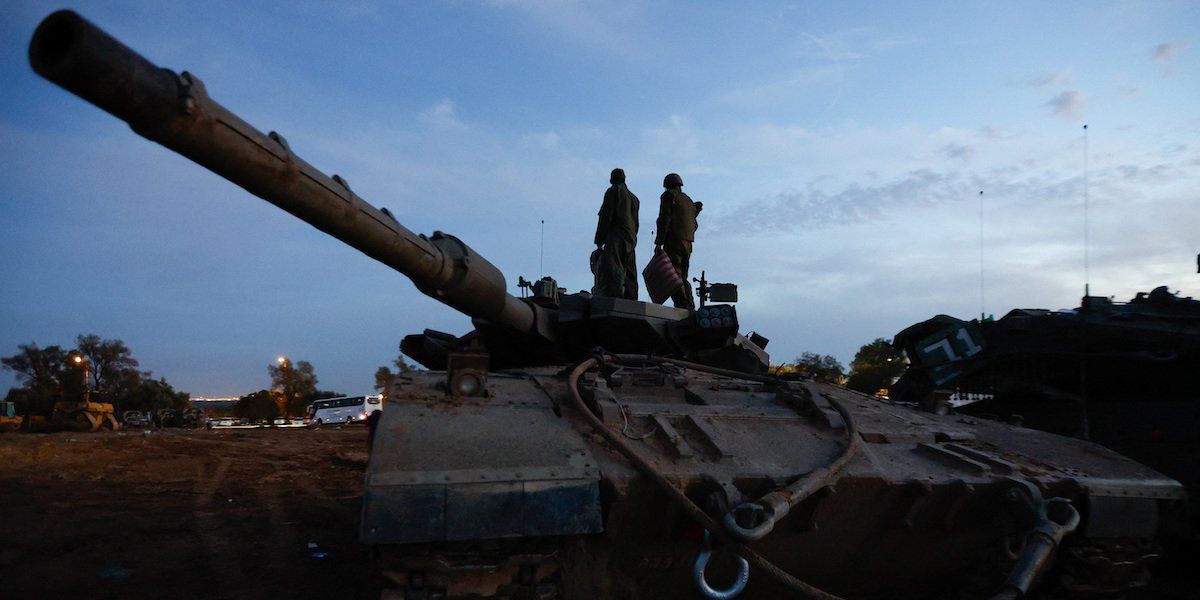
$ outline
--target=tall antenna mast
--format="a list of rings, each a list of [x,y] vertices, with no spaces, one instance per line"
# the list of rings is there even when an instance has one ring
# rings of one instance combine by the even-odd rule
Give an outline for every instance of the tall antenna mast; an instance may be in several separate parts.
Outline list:
[[[545,221],[543,218],[541,222],[539,257],[539,279],[545,276],[544,271],[544,229]]]
[[[1089,210],[1088,159],[1088,126],[1084,123],[1083,128],[1084,154],[1084,244],[1085,296],[1081,304],[1081,310],[1085,310],[1090,306],[1087,298],[1090,294],[1089,247]],[[1080,359],[1080,407],[1081,411],[1080,420],[1080,437],[1085,440],[1090,439],[1090,422],[1088,412],[1088,349],[1087,329],[1083,328],[1081,336],[1082,350],[1079,355]]]
[[[1090,275],[1089,252],[1090,247],[1089,232],[1089,184],[1088,177],[1089,173],[1088,164],[1088,124],[1083,124],[1084,160],[1083,186],[1084,190],[1084,257],[1085,281],[1085,297],[1090,295]]]
[[[981,314],[980,321],[982,322],[986,317],[985,305],[984,270],[984,225],[983,198],[984,192],[981,190],[978,195],[979,199],[979,252],[980,274],[980,306]]]

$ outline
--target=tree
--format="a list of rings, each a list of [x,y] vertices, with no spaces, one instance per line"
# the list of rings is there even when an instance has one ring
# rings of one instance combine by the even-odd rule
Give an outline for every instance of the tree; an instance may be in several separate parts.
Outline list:
[[[130,409],[146,411],[156,411],[162,409],[168,409],[181,410],[187,407],[190,396],[185,392],[177,392],[164,378],[154,379],[150,371],[140,373],[133,371],[135,381],[132,389],[122,390],[121,398],[124,409]]]
[[[110,398],[114,397],[124,372],[135,369],[140,363],[132,357],[131,351],[122,340],[114,339],[103,340],[98,335],[89,334],[77,336],[77,351],[88,361],[91,380],[91,388],[101,392]]]
[[[797,372],[816,381],[843,385],[846,379],[844,368],[836,358],[830,355],[820,355],[815,353],[805,352],[792,363],[795,367]]]
[[[138,362],[123,341],[114,339],[106,340],[94,334],[77,336],[78,348],[65,350],[58,346],[39,348],[36,342],[18,346],[18,354],[0,358],[3,367],[16,372],[25,385],[14,398],[20,399],[25,414],[49,416],[56,401],[76,402],[83,399],[85,387],[91,387],[97,394],[92,401],[112,403],[118,413],[127,408],[150,410],[158,408],[181,408],[187,405],[188,395],[174,390],[164,379],[155,380],[149,371],[141,372],[136,369]],[[87,364],[73,362],[73,357],[83,357]],[[90,380],[85,383],[85,372],[90,375]]]
[[[880,390],[888,387],[904,372],[905,367],[898,352],[884,338],[878,338],[859,349],[851,363],[851,371],[847,383],[848,388],[870,394],[874,394]]]
[[[402,354],[393,361],[396,371],[394,372],[387,366],[380,366],[375,373],[375,382],[374,389],[382,394],[384,401],[387,401],[388,395],[394,384],[397,377],[421,370],[408,364]]]
[[[317,378],[312,365],[306,361],[299,361],[293,364],[291,360],[282,357],[276,365],[268,365],[268,371],[272,380],[273,389],[276,393],[275,401],[278,405],[279,414],[286,415],[300,415],[304,413],[311,402],[316,391]]]
[[[260,390],[239,398],[232,411],[235,416],[254,420],[271,419],[282,414],[272,392],[268,390]]]
[[[34,343],[19,345],[17,354],[0,358],[0,362],[6,370],[14,371],[23,383],[23,387],[10,390],[9,395],[16,404],[19,414],[33,414],[38,415],[49,414],[55,401],[61,399],[64,394],[64,378],[69,370],[67,354],[57,345],[41,348]],[[82,388],[77,384],[72,387],[73,391]]]
[[[29,388],[23,387],[19,387],[9,389],[3,401],[14,403],[16,414],[21,415],[39,415],[49,413],[52,409],[52,402],[48,402],[45,398],[34,395]]]
[[[380,366],[375,373],[375,382],[374,389],[382,394],[384,401],[386,401],[395,380],[396,376],[387,366]]]

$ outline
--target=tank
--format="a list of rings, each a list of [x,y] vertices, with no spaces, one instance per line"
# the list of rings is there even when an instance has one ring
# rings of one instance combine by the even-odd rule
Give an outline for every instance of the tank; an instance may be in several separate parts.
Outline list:
[[[1015,309],[997,320],[965,322],[942,314],[897,333],[893,345],[904,351],[911,364],[891,389],[891,398],[922,404],[925,409],[1019,422],[1036,429],[1090,439],[1154,467],[1184,483],[1193,499],[1192,518],[1197,516],[1196,500],[1200,485],[1200,301],[1171,293],[1166,285],[1139,293],[1127,302],[1116,302],[1104,296],[1083,296],[1079,307],[1071,310]],[[1193,522],[1191,531],[1200,531],[1200,523]]]
[[[375,426],[365,480],[360,539],[375,548],[390,598],[501,597],[505,598],[960,597],[1019,597],[1039,585],[1074,593],[1118,593],[1142,583],[1159,533],[1179,525],[1185,495],[1178,482],[1093,443],[986,420],[931,414],[829,385],[767,376],[766,337],[740,334],[736,307],[717,303],[692,312],[635,301],[566,293],[552,279],[520,284],[527,297],[514,297],[501,273],[480,254],[449,234],[415,235],[388,212],[362,201],[341,176],[326,176],[298,157],[280,134],[259,132],[210,98],[198,77],[157,67],[70,11],[46,17],[30,43],[30,63],[39,74],[130,124],[134,131],[189,158],[406,276],[426,295],[470,317],[473,329],[462,337],[430,330],[404,338],[401,349],[430,370],[400,375]]]

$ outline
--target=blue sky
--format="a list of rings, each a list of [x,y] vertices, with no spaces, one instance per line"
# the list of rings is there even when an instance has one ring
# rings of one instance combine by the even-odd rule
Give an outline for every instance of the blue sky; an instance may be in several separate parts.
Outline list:
[[[493,261],[510,279],[539,276],[539,221],[545,219],[545,270],[571,291],[591,287],[586,259],[609,169],[621,165],[643,203],[640,261],[646,261],[662,175],[679,172],[691,197],[706,202],[692,265],[717,281],[738,282],[742,325],[767,335],[777,362],[807,351],[833,354],[847,364],[858,346],[941,312],[965,318],[1022,307],[1076,307],[1083,288],[1084,123],[1088,123],[1087,154],[1091,290],[1123,300],[1160,284],[1200,297],[1195,253],[1200,252],[1200,5],[1186,2],[761,3],[499,2],[430,3],[246,3],[116,2],[67,4],[162,67],[197,73],[213,97],[260,129],[284,133],[295,151],[325,172],[342,174],[364,199],[389,208],[414,232],[453,232]],[[462,334],[469,320],[418,293],[406,279],[190,162],[132,134],[127,126],[32,74],[25,49],[36,22],[63,4],[8,1],[0,9],[0,356],[27,342],[69,345],[80,332],[124,339],[145,368],[196,395],[242,394],[268,386],[266,366],[279,354],[313,362],[323,389],[368,392],[373,371],[393,358],[400,338],[428,327]],[[983,298],[980,293],[980,189],[983,194]],[[2,372],[0,390],[16,383],[11,373]]]

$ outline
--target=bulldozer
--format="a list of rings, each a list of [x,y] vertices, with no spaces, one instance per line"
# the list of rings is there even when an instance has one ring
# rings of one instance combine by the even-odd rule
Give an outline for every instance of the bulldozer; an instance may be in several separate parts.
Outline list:
[[[103,429],[115,431],[120,430],[121,425],[116,417],[114,407],[111,403],[92,401],[92,390],[86,390],[83,399],[79,401],[61,401],[54,404],[48,427],[57,430],[71,430],[83,432],[95,432]]]
[[[54,403],[48,425],[50,430],[70,430],[82,432],[95,432],[104,429],[114,431],[120,430],[121,425],[116,416],[113,404],[94,400],[93,395],[101,395],[98,391],[93,390],[90,384],[90,364],[87,359],[79,355],[75,355],[72,360],[84,369],[83,397],[79,401],[61,400]]]

